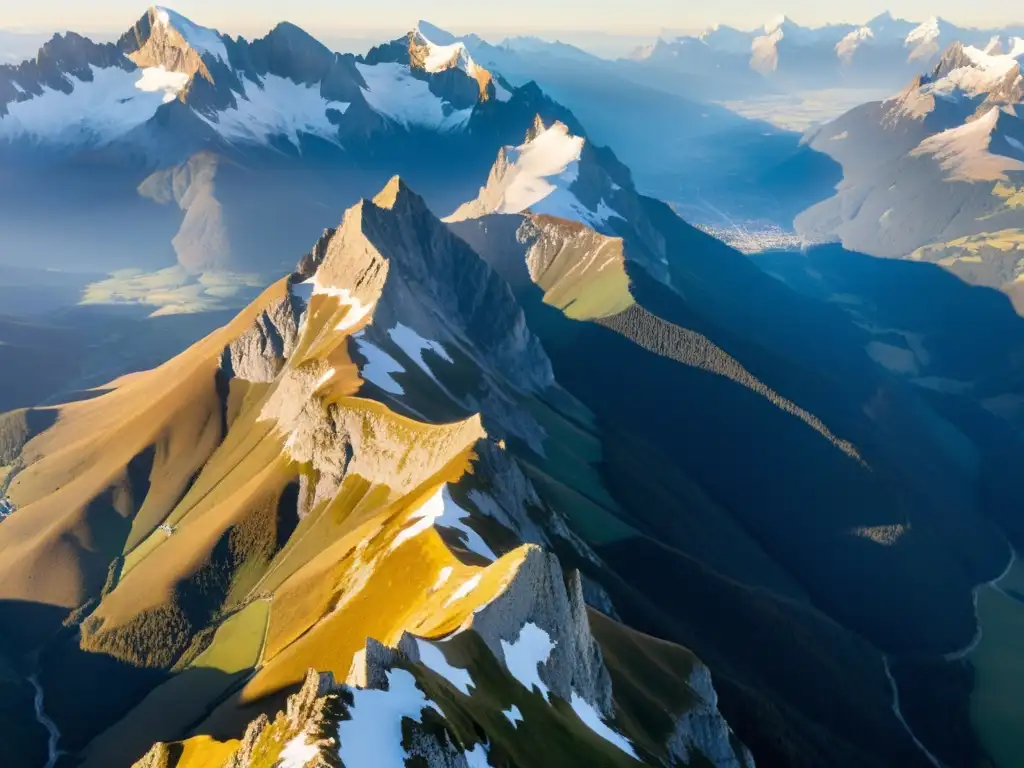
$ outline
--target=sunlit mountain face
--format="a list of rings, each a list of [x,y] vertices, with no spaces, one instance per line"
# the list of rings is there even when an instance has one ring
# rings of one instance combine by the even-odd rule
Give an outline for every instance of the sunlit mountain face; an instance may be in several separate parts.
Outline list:
[[[0,153],[0,736],[2,766],[184,768],[652,766],[1017,766],[1024,757],[1019,710],[1021,492],[1016,470],[1024,459],[1024,322],[1018,313],[1024,138],[1019,122],[1024,32],[879,16],[864,23],[809,27],[783,16],[751,31],[720,25],[696,35],[667,36],[623,57],[543,36],[456,35],[425,21],[355,52],[339,52],[291,22],[248,40],[156,6],[118,34],[0,35]]]

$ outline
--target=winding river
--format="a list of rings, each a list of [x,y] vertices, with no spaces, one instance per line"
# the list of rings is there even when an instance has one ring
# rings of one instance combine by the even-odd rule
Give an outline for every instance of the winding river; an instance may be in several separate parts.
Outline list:
[[[974,588],[972,593],[976,623],[976,631],[972,640],[961,649],[945,654],[942,658],[948,661],[955,661],[969,657],[977,651],[983,639],[983,621],[979,609],[979,596],[982,590],[990,588],[1009,598],[999,584],[1008,578],[1018,564],[1018,557],[1015,549],[1009,544],[1011,556],[1008,563],[1000,575],[990,581],[979,584]],[[917,736],[904,718],[901,710],[898,687],[891,671],[889,657],[884,657],[885,672],[887,676],[892,690],[893,712],[921,752],[935,768],[946,768],[945,764],[934,755]],[[979,737],[987,748],[989,747],[983,734],[979,733]],[[972,719],[977,714],[972,701]],[[972,694],[973,700],[977,693],[977,689]],[[977,722],[974,727],[979,731]],[[1007,638],[1000,638],[1004,643]]]
[[[28,679],[34,690],[34,705],[36,720],[48,731],[48,756],[44,768],[54,768],[61,753],[58,748],[60,733],[54,722],[46,715],[44,707],[44,691],[36,675],[32,675]]]

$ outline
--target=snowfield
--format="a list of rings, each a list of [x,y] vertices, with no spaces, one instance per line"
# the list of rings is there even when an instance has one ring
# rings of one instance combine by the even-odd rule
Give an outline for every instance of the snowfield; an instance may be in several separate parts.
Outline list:
[[[300,147],[299,132],[317,136],[338,145],[338,128],[328,118],[328,109],[344,114],[350,105],[342,102],[330,102],[321,96],[319,84],[301,85],[282,77],[267,75],[260,85],[244,79],[245,95],[236,95],[237,106],[221,111],[210,117],[200,113],[200,117],[225,138],[231,141],[266,144],[271,137],[283,136],[296,147]]]
[[[356,66],[368,87],[363,96],[373,110],[407,127],[423,127],[450,133],[464,128],[474,109],[453,110],[431,91],[428,83],[413,76],[408,66],[395,63],[383,63],[372,65],[357,63]]]
[[[90,66],[92,79],[88,81],[71,78],[72,92],[65,93],[44,87],[42,95],[7,105],[9,114],[0,119],[0,139],[29,138],[35,142],[93,146],[103,146],[148,121],[160,106],[177,98],[190,79],[186,74],[170,72],[161,67],[129,71],[115,67],[105,68]]]

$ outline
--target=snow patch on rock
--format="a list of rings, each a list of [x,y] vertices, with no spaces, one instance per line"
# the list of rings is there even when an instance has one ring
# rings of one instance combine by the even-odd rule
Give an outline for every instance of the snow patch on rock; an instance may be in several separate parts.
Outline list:
[[[513,214],[528,211],[586,224],[594,228],[601,228],[613,217],[623,218],[601,198],[595,210],[588,209],[573,192],[572,187],[579,177],[579,165],[584,145],[584,138],[571,135],[565,123],[557,122],[546,128],[541,127],[525,144],[503,149],[486,185],[475,200],[461,207],[449,218],[456,221],[492,213]]]
[[[467,596],[475,590],[480,583],[482,578],[482,572],[472,577],[462,584],[444,603],[444,607],[448,607]]]
[[[441,649],[435,644],[425,640],[415,639],[419,657],[419,661],[431,670],[449,682],[455,688],[465,695],[470,695],[470,688],[474,685],[471,675],[468,670],[456,667],[449,663]]]
[[[535,689],[547,699],[550,695],[550,690],[540,676],[539,667],[547,662],[556,644],[552,641],[550,635],[533,622],[526,622],[520,631],[518,638],[511,642],[500,640],[506,666],[509,671],[526,689],[531,691]]]
[[[358,334],[355,338],[357,350],[367,361],[359,371],[362,378],[374,384],[384,391],[394,395],[404,395],[404,391],[401,385],[393,378],[393,374],[405,372],[403,367],[393,358],[378,347]]]
[[[309,742],[306,734],[302,733],[286,743],[279,756],[276,768],[304,768],[320,755],[320,750],[317,745]]]
[[[493,552],[480,535],[464,523],[472,516],[454,501],[446,484],[442,486],[422,505],[409,515],[409,519],[413,524],[397,535],[389,547],[392,551],[405,542],[434,526],[450,529],[458,532],[467,549],[492,562],[497,559],[497,555]]]
[[[386,673],[388,690],[352,689],[354,702],[350,710],[351,718],[338,723],[339,757],[345,766],[374,766],[378,768],[404,768],[409,755],[403,747],[402,719],[407,718],[421,724],[424,709],[438,709],[417,686],[412,674],[402,669],[392,669]]]
[[[431,370],[424,357],[424,353],[429,350],[448,363],[454,362],[441,343],[423,338],[415,331],[399,322],[396,327],[387,332],[389,337],[401,348],[403,352],[437,383],[437,379]]]
[[[573,691],[570,705],[581,721],[596,734],[635,759],[639,759],[631,743],[623,736],[610,727],[601,719],[600,715],[593,706]]]

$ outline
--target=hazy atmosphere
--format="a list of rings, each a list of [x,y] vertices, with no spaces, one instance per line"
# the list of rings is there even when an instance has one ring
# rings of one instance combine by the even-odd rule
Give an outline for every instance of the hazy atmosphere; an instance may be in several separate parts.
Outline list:
[[[991,0],[967,4],[961,0],[872,0],[868,2],[821,3],[814,0],[793,0],[782,5],[751,0],[728,0],[715,4],[681,3],[670,0],[636,0],[627,3],[620,0],[521,0],[517,2],[441,0],[429,4],[406,0],[377,4],[341,4],[310,0],[295,0],[286,4],[269,0],[179,0],[174,10],[231,34],[258,35],[285,18],[315,33],[337,34],[349,31],[398,31],[421,16],[458,32],[516,33],[550,31],[656,35],[664,30],[693,32],[719,23],[751,30],[784,13],[800,24],[815,26],[841,22],[860,23],[887,10],[899,17],[922,20],[935,15],[966,26],[1006,25],[1024,21],[1024,15],[1014,3]],[[40,0],[32,3],[11,3],[3,11],[0,28],[49,31],[53,28],[104,31],[117,30],[144,10],[146,4],[124,0],[107,0],[101,3],[82,3],[75,0]]]
[[[350,3],[182,0],[173,7],[39,0],[6,5],[0,17],[0,767],[40,768],[1021,768],[1024,758],[1024,284],[1024,19],[1019,4],[941,0],[830,3],[516,2]]]

